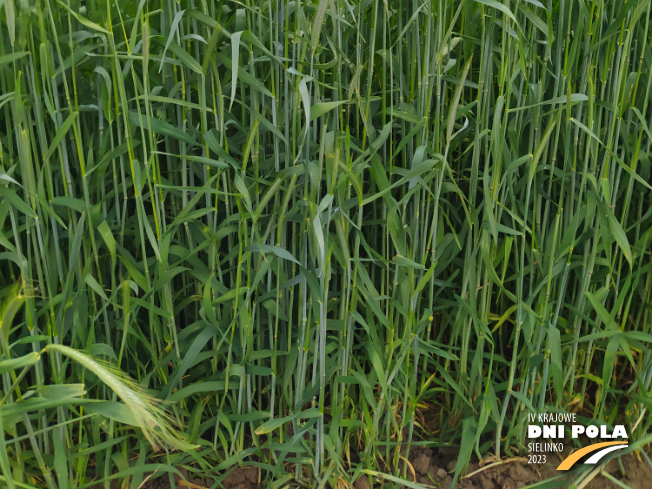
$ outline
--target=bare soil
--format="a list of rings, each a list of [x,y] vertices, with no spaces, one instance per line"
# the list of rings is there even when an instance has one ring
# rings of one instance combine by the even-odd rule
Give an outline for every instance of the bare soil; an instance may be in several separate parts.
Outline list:
[[[520,457],[504,461],[499,464],[487,464],[483,467],[476,463],[470,463],[465,475],[460,478],[455,486],[456,489],[520,489],[536,482],[544,481],[560,475],[556,468],[561,460],[554,460],[547,464],[528,464],[527,458]],[[452,482],[458,449],[446,447],[436,449],[412,447],[408,458],[410,462],[409,471],[412,475],[414,482],[427,486],[448,488]],[[633,489],[652,489],[652,469],[633,455],[622,456],[624,475],[620,471],[616,460],[610,461],[605,468],[606,472]],[[617,485],[599,474],[586,485],[586,489],[619,489]],[[570,478],[558,479],[560,489],[569,486]],[[361,487],[355,489],[370,489]]]
[[[257,467],[236,467],[223,479],[221,483],[224,489],[259,489],[261,485],[260,482],[260,472]],[[216,482],[211,479],[204,479],[196,477],[192,477],[185,468],[179,468],[179,471],[183,474],[183,478],[175,474],[174,478],[177,489],[210,489]],[[165,473],[161,477],[146,479],[139,489],[171,489],[170,479]]]
[[[477,463],[469,464],[466,475],[462,475],[454,487],[458,489],[520,489],[534,483],[547,480],[560,475],[555,468],[561,460],[553,460],[547,464],[528,464],[526,458],[520,457],[503,461],[499,464],[488,463],[483,468]],[[451,447],[430,448],[412,447],[408,459],[407,473],[411,481],[427,488],[448,488],[451,484],[457,457],[458,449]],[[623,475],[615,459],[606,466],[605,471],[632,489],[652,489],[652,469],[634,455],[622,456]],[[223,489],[261,489],[265,483],[260,480],[263,475],[258,468],[245,466],[233,469],[222,481]],[[215,480],[193,477],[185,468],[180,468],[184,478],[174,475],[177,489],[209,489],[215,485]],[[140,489],[171,489],[170,479],[166,474],[145,479]],[[599,474],[584,487],[588,489],[618,489],[619,486]],[[372,485],[366,476],[356,480],[353,485],[355,489],[380,489],[381,483]],[[570,485],[572,478],[561,478],[552,487],[566,488]]]

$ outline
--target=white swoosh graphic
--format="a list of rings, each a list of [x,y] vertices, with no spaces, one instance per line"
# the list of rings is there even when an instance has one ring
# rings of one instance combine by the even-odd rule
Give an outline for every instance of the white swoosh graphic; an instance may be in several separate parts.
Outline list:
[[[614,445],[616,446],[612,446],[602,449],[593,455],[583,463],[587,464],[595,464],[599,462],[604,456],[613,451],[627,447],[629,445]]]

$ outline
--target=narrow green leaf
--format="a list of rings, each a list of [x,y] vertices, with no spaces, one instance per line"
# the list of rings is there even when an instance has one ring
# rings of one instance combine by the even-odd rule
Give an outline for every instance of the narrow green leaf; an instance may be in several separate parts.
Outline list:
[[[30,53],[26,51],[17,52],[1,56],[0,57],[0,67],[5,64],[8,64],[16,61],[28,55]],[[9,5],[12,2],[5,0],[5,6]],[[13,46],[13,40],[12,43]]]
[[[161,62],[159,68],[159,73],[161,72],[166,53],[171,42],[178,29],[178,25],[186,10],[181,10],[177,12],[173,20],[167,40],[163,52],[161,56]]]
[[[51,143],[49,148],[44,157],[44,160],[48,160],[54,153],[58,148],[66,134],[74,122],[77,115],[77,112],[72,112],[61,125]]]
[[[231,98],[229,107],[229,111],[231,111],[235,98],[237,87],[238,76],[239,72],[239,50],[240,38],[242,34],[242,31],[231,34],[231,46],[232,50],[231,63],[232,68],[231,73]]]
[[[72,15],[83,25],[93,30],[109,35],[111,35],[111,33],[97,24],[87,19],[70,9],[66,4],[59,0],[57,0],[60,5]]]
[[[507,6],[500,2],[495,0],[474,0],[477,2],[489,6],[498,10],[502,12],[515,22],[517,26],[519,25],[514,15]]]
[[[320,0],[319,4],[316,11],[315,16],[312,27],[311,34],[311,49],[314,54],[319,44],[321,30],[325,19],[326,13],[327,8],[330,0]]]
[[[182,131],[177,127],[173,126],[169,123],[160,119],[150,118],[143,114],[139,115],[136,111],[129,111],[129,117],[131,122],[138,127],[142,127],[146,129],[162,135],[169,136],[194,146],[198,145],[197,141],[196,141],[186,133]],[[141,122],[141,117],[142,119],[142,125]]]
[[[264,423],[255,430],[255,435],[263,435],[271,432],[278,428],[287,422],[293,420],[297,415],[287,416],[288,417],[276,418],[272,419]]]
[[[33,352],[26,355],[13,359],[0,361],[0,375],[13,370],[17,370],[34,365],[40,360],[40,356],[37,352]]]
[[[332,102],[328,102],[318,103],[314,105],[310,108],[310,120],[311,122],[332,110],[333,109],[343,104],[347,103],[347,101],[336,101]]]

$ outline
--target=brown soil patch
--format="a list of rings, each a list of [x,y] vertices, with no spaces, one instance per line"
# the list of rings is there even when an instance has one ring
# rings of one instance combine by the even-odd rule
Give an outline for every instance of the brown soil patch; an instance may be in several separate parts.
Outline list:
[[[260,489],[259,469],[254,467],[240,467],[234,469],[223,479],[221,483],[224,489]],[[179,471],[183,474],[183,478],[175,474],[174,476],[175,484],[177,489],[209,489],[215,485],[215,481],[211,479],[203,479],[198,477],[194,477],[184,468],[179,468]],[[163,474],[156,478],[152,477],[144,481],[139,489],[172,489],[168,474]],[[218,489],[222,488],[218,485]]]
[[[462,475],[454,487],[456,489],[520,489],[532,484],[559,476],[562,473],[555,471],[559,461],[550,459],[549,464],[528,464],[525,456],[504,461],[499,464],[486,464],[483,468],[477,463],[470,463],[465,474]],[[408,459],[410,463],[407,471],[409,480],[427,488],[449,489],[457,460],[458,449],[454,447],[441,447],[437,448],[411,447]],[[632,489],[652,489],[652,468],[631,453],[621,458],[624,474],[621,471],[616,458],[610,461],[605,468],[606,472]],[[224,489],[262,489],[261,477],[265,477],[258,468],[245,466],[232,469],[221,482]],[[201,489],[222,488],[213,478],[204,479],[191,474],[184,468],[178,468],[184,478],[173,475],[177,489]],[[171,489],[169,476],[165,473],[147,477],[139,489]],[[586,484],[585,489],[619,489],[618,485],[599,474]],[[368,478],[364,476],[357,479],[353,485],[353,489],[380,489],[383,485],[378,481],[372,486]],[[574,478],[572,473],[569,477],[558,479],[552,487],[567,488]],[[117,489],[121,486],[115,479],[110,486]],[[92,487],[92,489],[105,489],[102,484]]]
[[[526,457],[518,457],[499,464],[488,464],[482,468],[476,463],[470,463],[466,472],[467,476],[462,475],[454,487],[458,489],[520,489],[537,482],[544,481],[558,476],[562,473],[555,471],[559,461],[555,459],[548,464],[528,464]],[[407,474],[413,474],[414,482],[430,487],[448,488],[451,484],[457,459],[457,449],[450,447],[441,447],[436,449],[412,447],[408,458],[412,467]],[[652,489],[652,468],[639,460],[633,455],[627,455],[622,458],[624,476],[621,472],[616,459],[608,463],[604,471],[633,489]],[[617,489],[620,487],[602,475],[598,475],[585,486],[586,489]],[[558,479],[558,488],[568,488],[572,478]]]

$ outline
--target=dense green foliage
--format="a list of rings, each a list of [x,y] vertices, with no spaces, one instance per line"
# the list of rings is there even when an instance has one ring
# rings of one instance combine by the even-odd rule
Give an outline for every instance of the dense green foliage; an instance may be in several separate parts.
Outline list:
[[[257,462],[271,488],[293,481],[315,484],[355,479],[360,473],[406,476],[397,444],[422,440],[461,444],[458,475],[474,451],[478,457],[513,455],[522,452],[527,412],[567,410],[609,424],[626,423],[633,449],[648,443],[651,357],[652,234],[650,0],[277,1],[105,1],[4,0],[0,12],[0,261],[1,315],[0,485],[71,488],[109,477],[132,477],[132,487],[139,487],[153,442],[167,447],[158,470],[187,463],[216,475],[244,460]]]

